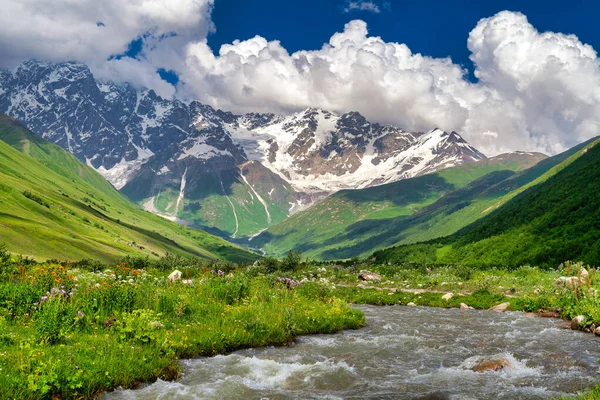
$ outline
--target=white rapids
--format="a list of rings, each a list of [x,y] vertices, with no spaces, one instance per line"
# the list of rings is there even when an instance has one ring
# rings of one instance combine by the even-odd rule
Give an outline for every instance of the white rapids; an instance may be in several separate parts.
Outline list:
[[[346,331],[333,335],[320,335],[301,337],[290,347],[247,349],[223,356],[182,361],[184,373],[178,382],[160,381],[137,390],[122,390],[104,395],[104,400],[129,399],[418,399],[422,400],[527,399],[546,399],[573,394],[595,385],[599,375],[600,340],[592,335],[558,328],[562,321],[528,317],[523,314],[397,306],[387,307],[361,306],[366,315],[368,326],[356,331]],[[509,365],[499,371],[474,372],[473,368],[479,363],[491,360],[503,360]]]

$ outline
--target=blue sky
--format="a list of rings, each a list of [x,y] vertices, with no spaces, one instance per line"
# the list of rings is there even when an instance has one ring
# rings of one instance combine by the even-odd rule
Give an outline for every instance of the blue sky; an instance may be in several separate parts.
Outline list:
[[[599,2],[579,0],[456,0],[452,1],[416,0],[121,0],[115,1],[73,0],[2,0],[4,13],[0,13],[0,68],[16,69],[22,61],[33,58],[55,62],[76,61],[86,63],[97,79],[130,84],[141,90],[152,89],[165,98],[196,101],[236,113],[271,112],[286,115],[313,106],[340,113],[357,110],[374,122],[393,124],[407,130],[424,131],[435,127],[458,132],[479,149],[490,155],[513,150],[532,150],[553,154],[600,134],[600,35],[598,28]],[[36,26],[40,28],[23,30],[22,26]]]
[[[600,49],[600,32],[597,27],[600,16],[600,2],[581,0],[448,0],[391,0],[388,7],[383,6],[383,0],[372,1],[379,7],[380,13],[356,10],[345,13],[348,2],[340,0],[312,0],[292,1],[270,0],[216,0],[212,16],[217,31],[209,36],[208,45],[217,53],[221,45],[259,35],[269,40],[279,40],[288,51],[319,49],[328,40],[333,32],[340,31],[345,23],[353,19],[361,19],[368,23],[370,35],[379,36],[386,42],[406,43],[412,52],[437,57],[451,57],[454,62],[462,65],[472,71],[472,65],[466,43],[469,33],[481,18],[490,17],[503,10],[523,12],[538,30],[576,34],[582,42],[592,45],[596,49]]]

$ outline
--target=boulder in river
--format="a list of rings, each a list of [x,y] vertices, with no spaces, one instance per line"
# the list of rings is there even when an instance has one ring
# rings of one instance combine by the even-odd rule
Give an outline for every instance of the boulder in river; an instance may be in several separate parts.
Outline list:
[[[505,311],[510,307],[510,303],[509,302],[505,302],[492,307],[488,310],[493,311],[503,312]]]
[[[442,296],[442,298],[443,300],[448,301],[453,297],[453,293],[447,293]]]
[[[450,400],[451,398],[452,397],[448,394],[443,392],[434,392],[417,398],[414,400]]]
[[[475,372],[480,372],[480,373],[488,371],[500,371],[506,368],[510,368],[511,366],[510,361],[503,359],[499,359],[497,360],[488,360],[482,361],[475,365],[472,369]]]
[[[586,318],[586,317],[582,315],[578,315],[580,316],[577,316],[571,320],[571,329],[574,330],[578,330],[580,329],[582,324],[585,322]]]
[[[367,281],[372,281],[379,282],[381,281],[381,277],[379,274],[366,270],[361,270],[359,273],[358,277],[360,280]]]
[[[594,330],[594,334],[598,336],[600,336],[600,327],[598,327]]]

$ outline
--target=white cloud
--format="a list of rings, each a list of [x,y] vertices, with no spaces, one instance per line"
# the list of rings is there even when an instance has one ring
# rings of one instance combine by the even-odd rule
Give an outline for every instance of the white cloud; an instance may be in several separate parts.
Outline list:
[[[378,5],[371,1],[360,0],[356,1],[348,1],[344,8],[344,12],[348,13],[354,11],[366,11],[376,13],[380,13],[381,11]]]
[[[594,49],[580,42],[576,36],[550,32],[540,33],[519,13],[503,12],[480,21],[471,32],[467,43],[479,82],[472,83],[465,79],[465,71],[447,58],[433,58],[414,53],[404,44],[383,41],[380,37],[369,36],[366,24],[359,20],[351,21],[318,50],[290,53],[277,41],[268,41],[260,36],[222,46],[218,55],[214,55],[207,43],[207,35],[213,28],[210,16],[213,0],[53,0],[1,0],[3,11],[0,17],[0,67],[11,67],[21,60],[33,57],[56,61],[75,59],[88,63],[98,76],[154,88],[162,95],[171,96],[174,89],[156,74],[157,67],[175,71],[181,77],[175,96],[191,100],[195,99],[233,112],[262,111],[286,113],[312,106],[342,112],[357,110],[376,121],[396,124],[408,130],[428,130],[435,126],[459,132],[488,155],[509,150],[535,150],[555,153],[600,133],[600,62]],[[108,56],[124,52],[130,40],[143,36],[143,52],[136,60],[128,58],[106,62]],[[357,4],[376,3],[351,1]]]
[[[125,52],[129,43],[137,38],[145,35],[146,48],[155,47],[151,52],[163,50],[171,39],[160,40],[161,37],[175,34],[186,42],[203,39],[213,27],[210,18],[213,0],[8,0],[0,0],[0,55],[0,67],[11,68],[21,61],[32,57],[52,61],[76,60],[88,63],[95,73],[102,75],[106,71],[110,71],[109,76],[118,77],[120,68],[124,68],[123,75],[140,85],[156,79],[148,76],[138,79],[130,70],[131,62],[105,62],[110,56]],[[155,70],[156,58],[152,58],[145,70]]]
[[[594,50],[571,35],[538,32],[521,13],[503,12],[490,18],[482,19],[470,34],[468,43],[480,82],[474,84],[465,79],[465,71],[448,59],[438,59],[412,53],[405,44],[385,42],[380,38],[369,36],[366,24],[359,20],[349,22],[343,31],[335,34],[320,50],[289,53],[276,41],[269,42],[259,37],[222,46],[218,56],[214,56],[204,41],[188,46],[187,63],[179,91],[182,96],[196,97],[215,106],[242,112],[254,110],[263,111],[287,112],[313,106],[339,111],[358,110],[371,119],[386,123],[393,123],[410,130],[427,130],[435,126],[459,132],[489,155],[512,150],[533,150],[556,153],[600,133],[600,63]]]

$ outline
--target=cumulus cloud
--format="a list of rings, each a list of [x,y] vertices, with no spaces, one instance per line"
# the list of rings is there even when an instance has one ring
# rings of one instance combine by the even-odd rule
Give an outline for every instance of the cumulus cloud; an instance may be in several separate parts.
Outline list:
[[[32,57],[52,61],[76,60],[88,63],[97,75],[120,78],[122,68],[123,77],[139,85],[151,83],[161,86],[154,67],[168,67],[169,58],[159,60],[155,56],[144,60],[145,66],[138,64],[146,72],[141,79],[131,72],[132,62],[115,60],[107,62],[108,57],[126,52],[129,42],[144,36],[144,48],[150,53],[167,53],[167,49],[174,41],[186,42],[203,39],[213,28],[210,17],[214,0],[1,0],[2,12],[0,16],[0,67],[11,68],[21,61]],[[147,75],[148,70],[153,70],[151,76]]]
[[[405,44],[390,42],[369,35],[366,23],[359,20],[351,21],[318,50],[290,53],[277,41],[268,41],[260,36],[223,45],[216,56],[208,45],[208,34],[213,28],[210,18],[213,0],[19,0],[2,0],[3,12],[0,16],[0,67],[13,67],[19,61],[32,57],[56,61],[77,60],[88,63],[96,75],[119,82],[127,81],[157,90],[161,95],[201,101],[223,109],[239,112],[255,111],[289,113],[308,107],[319,107],[340,112],[358,110],[374,121],[399,125],[407,130],[428,130],[435,127],[456,131],[489,155],[512,150],[533,150],[555,153],[600,133],[600,62],[593,48],[580,42],[576,36],[537,31],[521,13],[503,12],[481,20],[471,32],[467,43],[479,82],[471,83],[465,77],[466,72],[449,58],[433,58],[412,52]],[[142,37],[142,52],[135,58],[108,58],[126,51],[129,42]],[[180,78],[176,90],[157,76],[157,68],[175,71]],[[346,5],[379,4],[371,1],[349,1]]]
[[[349,22],[342,32],[335,33],[320,50],[289,53],[279,42],[257,37],[223,46],[215,57],[204,41],[189,45],[179,93],[191,98],[196,97],[215,106],[242,112],[254,110],[286,113],[310,106],[340,111],[357,110],[376,121],[396,124],[409,130],[428,130],[435,126],[460,132],[473,144],[489,154],[522,149],[556,153],[600,133],[600,63],[594,49],[580,42],[576,36],[537,31],[521,13],[502,12],[490,18],[482,19],[470,33],[468,44],[479,82],[471,83],[465,77],[465,71],[447,58],[433,58],[414,53],[404,44],[386,42],[378,37],[369,36],[366,24],[359,20]]]
[[[367,11],[375,13],[380,13],[381,11],[378,5],[372,1],[358,0],[360,1],[348,1],[344,8],[344,12],[348,13],[354,11]]]

